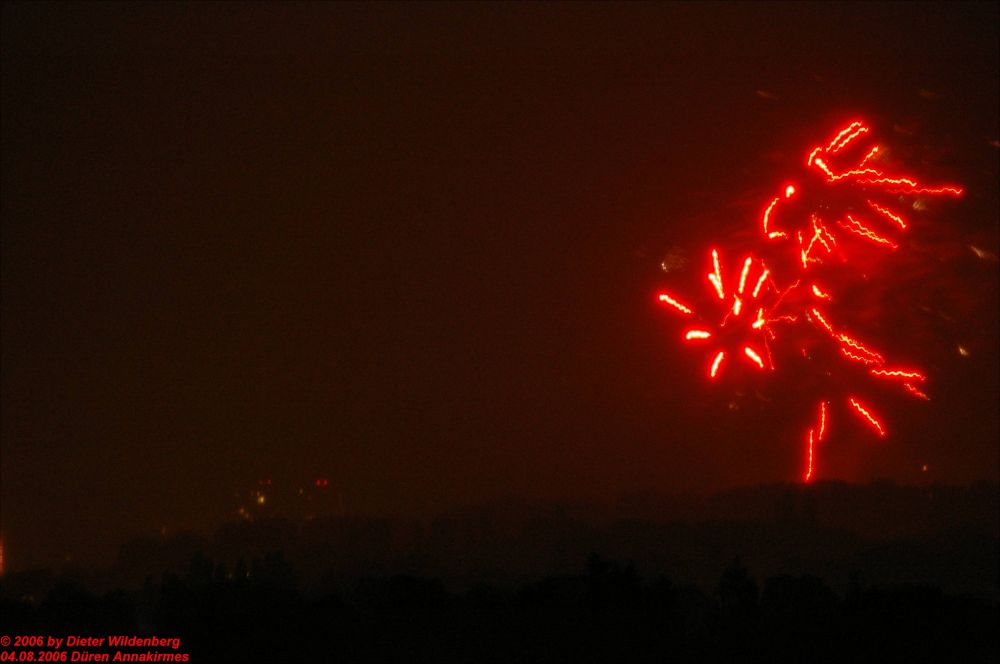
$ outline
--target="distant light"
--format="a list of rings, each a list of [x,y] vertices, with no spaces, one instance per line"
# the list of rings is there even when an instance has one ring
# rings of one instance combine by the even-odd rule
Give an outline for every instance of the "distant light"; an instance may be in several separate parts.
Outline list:
[[[982,249],[973,245],[969,245],[970,250],[981,260],[995,259],[996,255],[991,252]]]
[[[964,357],[968,357],[970,354],[969,350],[967,349],[963,346],[958,344],[957,349],[959,354]]]
[[[264,495],[265,494],[259,494],[257,497],[257,501],[256,501],[258,505],[262,505],[265,504],[266,499]]]

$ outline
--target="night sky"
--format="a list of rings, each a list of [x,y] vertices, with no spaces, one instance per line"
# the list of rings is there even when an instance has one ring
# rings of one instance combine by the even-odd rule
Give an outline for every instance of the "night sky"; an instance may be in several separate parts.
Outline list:
[[[936,399],[928,404],[886,405],[894,433],[885,441],[843,439],[828,478],[960,482],[997,478],[997,266],[998,12],[996,4],[400,5],[4,4],[2,12],[2,528],[8,567],[105,557],[133,533],[211,525],[233,515],[233,493],[267,477],[286,484],[327,476],[350,513],[425,515],[491,499],[610,501],[630,491],[699,491],[797,478],[801,465],[799,422],[705,383],[700,362],[677,344],[677,322],[654,301],[657,290],[686,275],[660,269],[665,256],[681,256],[699,269],[708,244],[751,226],[784,174],[843,120],[863,115],[886,137],[921,155],[912,170],[966,185],[969,195],[938,210],[911,280],[887,274],[887,292],[901,288],[913,357],[928,366]],[[979,260],[968,244],[993,253]]]

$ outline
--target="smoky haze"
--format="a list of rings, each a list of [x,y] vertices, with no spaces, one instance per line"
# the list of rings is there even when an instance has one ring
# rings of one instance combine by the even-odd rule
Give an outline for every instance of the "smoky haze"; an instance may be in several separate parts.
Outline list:
[[[675,323],[655,304],[655,290],[675,276],[661,266],[668,255],[696,266],[709,242],[748,229],[784,171],[844,118],[861,114],[893,141],[948,150],[914,165],[963,183],[970,194],[948,212],[938,246],[954,249],[937,272],[938,297],[918,347],[933,354],[940,399],[891,413],[898,432],[885,443],[847,440],[832,462],[837,480],[964,483],[997,477],[997,9],[995,4],[342,5],[4,4],[2,11],[3,356],[2,529],[8,566],[106,557],[132,533],[212,525],[235,514],[238,493],[266,477],[288,485],[326,477],[348,513],[423,516],[478,502],[511,499],[609,502],[635,491],[702,491],[794,479],[800,470],[798,426],[785,426],[783,411],[728,407],[743,400],[703,385],[700,366],[677,345]],[[993,253],[992,261],[963,250],[971,244]]]

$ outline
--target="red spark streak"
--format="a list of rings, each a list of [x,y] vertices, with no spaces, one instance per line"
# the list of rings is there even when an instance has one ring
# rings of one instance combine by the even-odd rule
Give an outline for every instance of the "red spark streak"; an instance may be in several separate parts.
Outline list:
[[[886,434],[882,424],[872,413],[868,408],[863,405],[854,397],[849,397],[849,403],[861,417],[869,423],[871,427],[877,431],[880,437],[884,437]]]
[[[890,193],[931,194],[946,194],[960,196],[965,192],[962,188],[952,186],[932,187],[924,187],[914,180],[903,177],[897,178],[885,177],[882,173],[868,169],[864,171],[856,171],[843,174],[837,178],[853,175],[865,175],[872,174],[879,177],[871,179],[859,179],[855,181],[859,184],[863,184],[885,186]]]
[[[834,335],[833,329],[830,324],[817,309],[813,308],[810,312],[815,319],[819,322],[822,328],[826,330],[829,334]]]
[[[807,440],[808,450],[808,464],[804,479],[805,482],[810,482],[813,474],[813,460],[814,456],[813,447],[814,447],[813,430],[809,428]]]
[[[761,275],[755,287],[752,292],[752,297],[757,298],[760,291],[770,273],[768,269],[764,267],[764,270]]]
[[[867,347],[859,341],[844,333],[842,333],[836,336],[837,339],[859,353],[863,359],[857,360],[870,364],[883,364],[886,360],[881,354]],[[847,354],[851,353],[841,346],[841,350]]]
[[[869,152],[859,163],[859,167],[864,167],[870,159],[871,160],[880,150],[879,146],[874,146]]]
[[[825,150],[828,152],[835,153],[842,149],[858,136],[869,131],[859,120],[851,123],[848,127],[842,130],[830,143]]]
[[[819,415],[818,432],[811,428],[807,432],[807,444],[808,456],[807,467],[804,478],[805,483],[811,481],[814,471],[814,447],[815,443],[822,441],[825,435],[827,402],[821,401],[819,405]]]
[[[685,315],[689,315],[693,313],[691,309],[681,303],[669,295],[664,293],[658,296],[659,301],[667,304],[673,307]]]
[[[930,400],[930,397],[910,383],[906,383],[902,386],[912,395],[925,400]]]
[[[725,296],[722,284],[717,275],[713,273],[709,273],[708,276],[709,281],[712,283],[719,298],[724,300]]]
[[[764,369],[764,364],[759,354],[749,347],[744,347],[744,354],[761,369]]]
[[[925,381],[926,377],[918,371],[895,370],[877,369],[873,369],[869,372],[874,376],[887,378],[910,379],[921,381]]]
[[[725,299],[725,295],[722,282],[721,271],[717,250],[713,249],[712,252],[714,272],[709,274],[708,277],[715,289],[719,299]]]
[[[868,205],[885,217],[896,223],[901,229],[905,230],[907,229],[907,225],[904,219],[899,215],[886,208],[879,205],[870,200],[867,200]]]
[[[692,340],[700,340],[707,339],[711,337],[711,333],[706,330],[689,330],[685,335],[685,339],[689,341]]]
[[[814,216],[812,219],[814,230],[819,236],[820,240],[823,241],[824,237],[834,246],[837,246],[836,240],[819,219]],[[829,252],[830,248],[824,241],[824,247],[826,245]]]
[[[896,249],[898,245],[883,237],[875,233],[849,215],[847,215],[847,223],[843,222],[838,222],[839,225],[849,231],[867,239],[875,243],[890,247],[892,249]]]
[[[819,262],[819,258],[814,259],[810,258],[817,239],[829,254],[832,251],[831,244],[836,245],[835,240],[819,219],[814,214],[810,219],[813,227],[813,235],[805,249],[800,248],[803,244],[801,232],[798,233],[801,257],[803,268],[807,268],[810,261]],[[830,243],[826,242],[829,237]]]
[[[817,297],[821,299],[830,299],[830,295],[823,291],[814,283],[811,287],[813,294]]]
[[[738,293],[743,294],[745,287],[747,277],[752,261],[753,260],[749,257],[745,259],[743,268],[741,274],[738,287]]]
[[[839,349],[842,354],[849,359],[858,362],[871,365],[884,365],[885,359],[882,355],[866,346],[858,340],[845,333],[836,333],[831,325],[825,318],[818,309],[814,308],[809,311],[813,319],[830,335],[839,342]]]
[[[775,239],[781,237],[787,237],[785,233],[778,231],[769,231],[769,223],[770,215],[774,207],[779,203],[780,198],[775,197],[765,210],[762,218],[763,224],[763,231],[766,236],[771,239]]]
[[[792,185],[788,185],[785,190],[785,196],[786,198],[790,198],[794,194],[796,190],[794,186]]]
[[[871,357],[858,354],[846,348],[842,347],[839,350],[843,356],[850,360],[860,363],[870,365],[877,364],[879,363],[871,358]]]
[[[724,351],[719,351],[715,357],[712,363],[710,370],[710,376],[712,379],[716,378],[720,366],[725,356]]]

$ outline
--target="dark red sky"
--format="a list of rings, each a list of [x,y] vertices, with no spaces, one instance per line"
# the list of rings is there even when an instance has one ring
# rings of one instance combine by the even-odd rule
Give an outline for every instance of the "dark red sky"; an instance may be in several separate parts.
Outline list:
[[[967,184],[971,194],[944,219],[935,284],[947,317],[915,334],[939,380],[940,400],[898,414],[897,435],[878,448],[846,440],[840,466],[846,479],[920,480],[916,464],[928,462],[937,481],[997,478],[997,262],[976,261],[961,249],[970,242],[997,251],[998,6],[950,4],[434,5],[4,4],[2,32],[3,533],[11,565],[108,552],[127,535],[167,524],[205,527],[234,508],[231,492],[267,475],[282,481],[328,476],[350,510],[421,514],[500,497],[610,500],[625,490],[696,490],[794,478],[801,460],[782,411],[729,415],[726,395],[707,391],[671,336],[677,330],[651,297],[669,278],[657,266],[671,246],[699,258],[708,241],[749,225],[788,163],[845,117],[861,113],[892,138],[894,125],[917,128],[904,142],[941,146],[949,157],[915,164]],[[975,351],[970,362],[940,352],[960,341]]]

